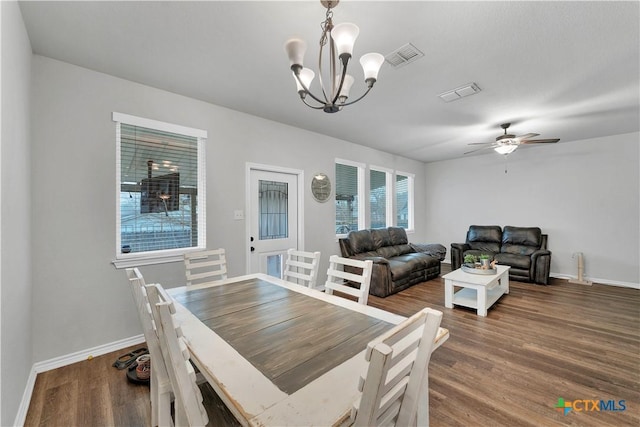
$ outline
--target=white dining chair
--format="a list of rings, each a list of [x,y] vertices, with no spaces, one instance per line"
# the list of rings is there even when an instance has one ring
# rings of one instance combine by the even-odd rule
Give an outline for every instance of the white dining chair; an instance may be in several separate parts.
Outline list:
[[[187,286],[195,284],[222,280],[227,278],[226,252],[223,247],[218,249],[185,253],[184,258],[186,273]]]
[[[138,268],[127,268],[126,273],[130,283],[139,318],[145,338],[147,347],[151,358],[150,392],[151,408],[151,418],[152,426],[167,426],[171,425],[171,412],[172,390],[160,344],[160,340],[151,310],[143,276]]]
[[[174,319],[175,309],[173,302],[161,286],[156,284],[148,287],[153,287],[155,291],[154,296],[158,301],[154,306],[155,313],[160,325],[162,347],[170,380],[175,394],[174,408],[175,418],[175,426],[205,426],[209,420],[207,412],[203,404],[203,396],[196,383],[196,374],[189,360],[190,356],[180,328],[176,326]]]
[[[315,288],[321,254],[320,252],[307,252],[294,249],[288,249],[286,258],[283,276],[283,280],[293,283],[304,285],[311,289]]]
[[[353,296],[357,298],[358,303],[365,305],[367,304],[373,265],[371,260],[362,261],[332,255],[329,260],[329,267],[327,273],[327,280],[325,283],[325,293],[332,294],[336,291]],[[361,270],[360,274],[345,271],[350,267]],[[346,284],[346,282],[354,283],[359,285],[359,287],[353,287]]]
[[[428,367],[434,343],[442,318],[442,313],[433,309],[425,308],[369,343],[365,355],[368,365],[365,375],[361,376],[358,387],[360,395],[354,403],[350,418],[354,426],[406,426],[413,425],[428,426],[429,422],[428,408],[429,404],[428,389]]]

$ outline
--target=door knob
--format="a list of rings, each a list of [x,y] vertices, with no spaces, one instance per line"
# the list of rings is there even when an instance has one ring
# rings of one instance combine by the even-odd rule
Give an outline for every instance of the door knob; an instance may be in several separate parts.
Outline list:
[[[250,247],[250,251],[253,252],[255,251],[255,249],[252,245],[252,247]]]

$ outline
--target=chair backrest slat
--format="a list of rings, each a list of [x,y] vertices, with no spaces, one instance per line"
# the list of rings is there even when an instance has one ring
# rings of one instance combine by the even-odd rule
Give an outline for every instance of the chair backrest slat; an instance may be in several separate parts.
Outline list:
[[[218,249],[186,253],[184,257],[187,285],[188,286],[200,283],[223,280],[227,278],[226,252],[223,247]]]
[[[334,255],[330,257],[329,266],[327,273],[327,280],[325,284],[325,292],[331,294],[336,291],[357,297],[360,304],[367,304],[373,265],[371,260],[362,261],[345,258]],[[347,270],[346,266],[362,270],[360,275]],[[352,283],[358,287],[348,286]]]
[[[351,416],[355,426],[367,426],[390,425],[400,426],[415,425],[418,411],[418,398],[423,399],[422,404],[428,404],[428,365],[436,336],[442,317],[442,312],[426,308],[370,342],[365,355],[368,365],[366,373],[362,376],[358,387],[361,394],[354,404]],[[424,395],[420,396],[421,389],[426,391],[426,403]],[[428,420],[421,420],[421,425],[428,424]],[[428,418],[428,405],[426,413]]]
[[[319,252],[307,252],[294,249],[289,249],[287,252],[287,258],[285,262],[285,266],[283,275],[283,279],[290,282],[307,286],[309,288],[315,288],[317,277],[321,253]]]
[[[153,362],[153,369],[154,381],[161,382],[168,381],[168,377],[160,345],[160,341],[158,329],[153,317],[151,308],[145,286],[145,281],[141,273],[138,268],[129,268],[125,270],[130,282],[132,292],[148,350]]]
[[[149,296],[156,322],[160,324],[162,349],[167,363],[167,369],[175,396],[175,426],[205,426],[208,422],[208,416],[203,403],[203,397],[196,383],[196,374],[189,360],[190,355],[180,328],[176,324],[174,315],[175,307],[171,299],[159,284],[147,286]]]

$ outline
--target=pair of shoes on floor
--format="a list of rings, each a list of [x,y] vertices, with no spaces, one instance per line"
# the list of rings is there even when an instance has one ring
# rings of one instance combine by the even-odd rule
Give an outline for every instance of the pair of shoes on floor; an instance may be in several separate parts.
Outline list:
[[[148,353],[148,349],[143,347],[122,355],[118,357],[112,366],[120,370],[124,369],[128,367],[134,363],[139,356],[143,355]]]

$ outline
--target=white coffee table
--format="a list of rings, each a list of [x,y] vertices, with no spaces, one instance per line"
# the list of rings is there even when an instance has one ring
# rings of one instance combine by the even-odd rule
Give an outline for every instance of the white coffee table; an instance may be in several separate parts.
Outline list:
[[[486,317],[488,308],[492,306],[503,294],[509,294],[509,280],[508,273],[510,266],[496,265],[497,273],[492,275],[486,275],[466,273],[462,269],[458,269],[443,276],[445,283],[445,307],[453,308],[453,304],[476,309],[479,316]],[[454,287],[462,287],[462,289],[454,293]]]

